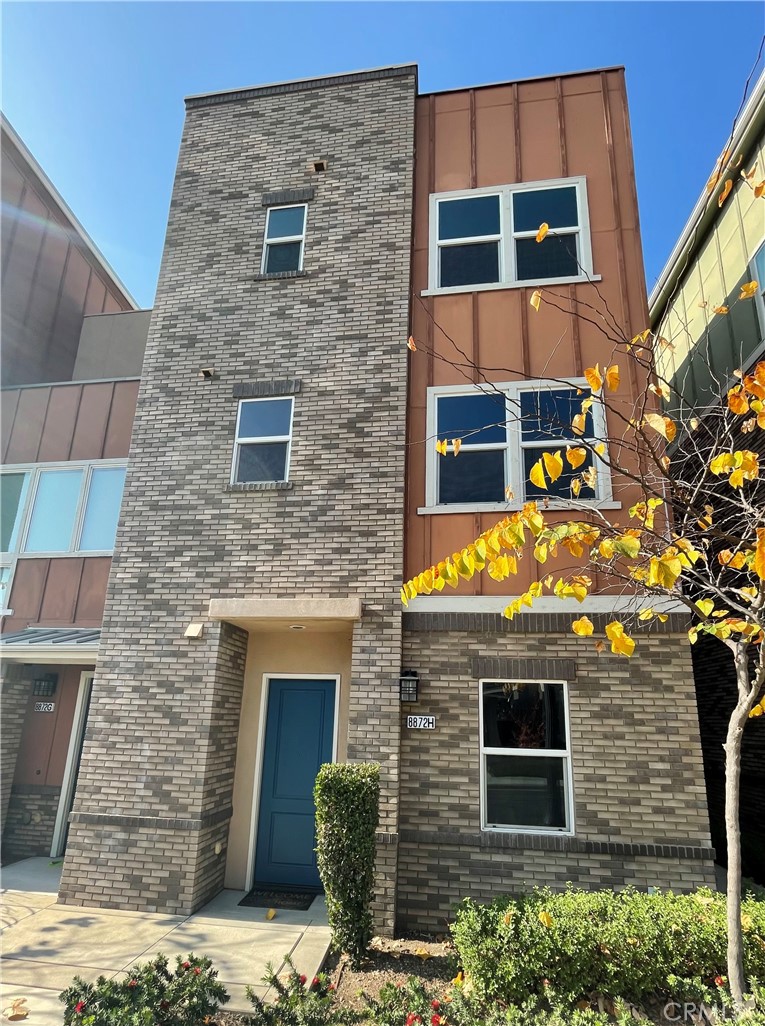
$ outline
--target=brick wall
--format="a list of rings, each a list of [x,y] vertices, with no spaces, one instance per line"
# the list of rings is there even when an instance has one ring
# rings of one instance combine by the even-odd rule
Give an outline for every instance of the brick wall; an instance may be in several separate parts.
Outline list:
[[[0,683],[0,719],[2,723],[2,744],[0,748],[0,835],[4,832],[15,767],[20,744],[30,690],[29,680],[19,680],[16,673],[7,674],[5,670]]]
[[[60,787],[41,785],[14,785],[11,791],[2,843],[2,860],[4,864],[32,857],[49,857],[61,791]]]
[[[383,767],[383,832],[386,842],[377,919],[382,929],[392,929],[397,819],[398,708],[394,692],[400,668],[400,611],[397,594],[402,562],[405,403],[413,156],[414,71],[410,67],[190,101],[183,134],[161,272],[138,401],[126,488],[104,616],[104,631],[61,890],[63,900],[190,912],[221,886],[223,858],[209,854],[217,839],[224,839],[229,818],[246,637],[242,630],[208,624],[199,641],[183,637],[187,623],[204,618],[211,597],[361,596],[364,616],[354,632],[349,735],[350,758],[379,758]],[[229,484],[238,395],[282,393],[285,380],[296,401],[288,488],[239,490]],[[264,194],[311,186],[303,274],[263,280],[260,271],[266,212]],[[327,172],[308,176],[305,164],[318,156],[327,159]],[[199,379],[201,367],[214,367],[214,380]]]
[[[542,634],[542,618],[531,613],[510,623],[497,617],[423,616],[412,612],[405,617],[404,663],[420,672],[420,700],[402,711],[436,715],[435,731],[401,730],[399,929],[427,928],[441,930],[455,900],[468,894],[482,898],[543,883],[562,888],[568,880],[586,886],[658,885],[685,888],[714,882],[689,645],[685,637],[664,631],[642,639],[632,660],[594,652],[591,640],[549,630],[567,617],[556,617]],[[479,731],[479,677],[551,678],[569,680],[570,731],[574,789],[574,837],[480,832]]]

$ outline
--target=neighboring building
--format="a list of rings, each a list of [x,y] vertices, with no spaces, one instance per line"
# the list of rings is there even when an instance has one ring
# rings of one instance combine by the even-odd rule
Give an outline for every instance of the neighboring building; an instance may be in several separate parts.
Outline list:
[[[704,189],[649,298],[651,328],[671,341],[673,348],[659,352],[661,372],[683,398],[685,419],[717,403],[735,381],[734,370],[747,370],[765,355],[765,206],[739,174],[756,166],[755,184],[765,178],[765,77],[763,73],[736,122],[733,136],[727,146],[734,169],[722,177],[733,179],[733,188],[721,208],[717,203],[718,188],[711,195]],[[735,704],[736,685],[730,652],[717,640],[703,635],[692,649],[712,839],[721,861],[725,863],[724,780],[724,745],[728,718]],[[740,814],[744,874],[765,885],[765,721],[756,718],[748,723],[743,742]],[[755,279],[760,285],[753,301],[738,301],[741,285]],[[762,432],[742,436],[742,448],[759,447],[764,458]],[[728,306],[728,315],[715,315],[716,306]]]
[[[2,120],[3,252],[2,415],[2,530],[0,568],[2,632],[2,855],[5,862],[33,855],[63,854],[93,673],[98,652],[98,640],[150,311],[136,311],[134,302],[12,128]]]
[[[647,314],[623,70],[613,69],[417,97],[414,65],[190,97],[136,414],[124,502],[110,577],[99,660],[59,899],[74,903],[189,913],[224,887],[317,887],[311,784],[326,759],[378,760],[383,768],[376,923],[380,931],[442,926],[454,901],[468,893],[482,897],[536,883],[689,886],[714,882],[689,651],[682,618],[675,615],[629,661],[596,653],[569,625],[583,610],[602,622],[620,600],[600,592],[575,609],[544,604],[511,623],[500,617],[510,589],[481,576],[454,593],[418,599],[403,616],[398,597],[404,561],[411,572],[462,546],[522,498],[525,453],[544,444],[544,423],[531,435],[505,434],[464,375],[438,359],[456,354],[445,333],[490,373],[512,400],[544,404],[543,417],[568,412],[569,391],[548,388],[551,375],[579,384],[584,368],[608,355],[601,336],[573,317],[529,314],[530,291],[544,282],[570,300],[592,297],[591,273],[628,336],[644,326]],[[434,434],[471,427],[484,430],[453,465],[433,453]],[[599,481],[594,504],[627,510],[635,490],[617,472]],[[417,704],[399,701],[403,671],[420,675]],[[566,237],[528,245],[543,219]],[[435,730],[411,729],[407,716],[435,716]],[[407,368],[409,331],[423,342]]]

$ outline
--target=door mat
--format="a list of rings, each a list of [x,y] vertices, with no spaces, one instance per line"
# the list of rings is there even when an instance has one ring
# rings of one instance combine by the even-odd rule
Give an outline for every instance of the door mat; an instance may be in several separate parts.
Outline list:
[[[254,888],[239,902],[239,906],[243,906],[305,911],[309,909],[318,892],[312,891],[308,892],[302,891],[278,891],[258,888]]]

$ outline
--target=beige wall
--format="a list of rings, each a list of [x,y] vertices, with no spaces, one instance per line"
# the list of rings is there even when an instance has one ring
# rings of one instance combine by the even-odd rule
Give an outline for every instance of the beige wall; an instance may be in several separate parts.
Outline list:
[[[337,761],[346,759],[348,723],[348,697],[351,667],[352,630],[351,625],[338,631],[329,632],[308,626],[304,632],[284,631],[271,633],[252,631],[249,638],[238,740],[233,799],[233,813],[229,833],[225,880],[225,887],[242,890],[247,886],[247,868],[252,820],[254,788],[257,765],[263,678],[265,674],[294,674],[299,677],[314,674],[338,674],[340,679],[339,722],[337,729]]]

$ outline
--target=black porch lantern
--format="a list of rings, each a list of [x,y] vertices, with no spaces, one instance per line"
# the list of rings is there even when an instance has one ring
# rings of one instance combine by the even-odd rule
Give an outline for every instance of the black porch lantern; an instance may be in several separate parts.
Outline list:
[[[418,701],[418,685],[419,681],[418,672],[411,670],[402,670],[399,681],[400,687],[400,701],[403,703],[411,703]]]

